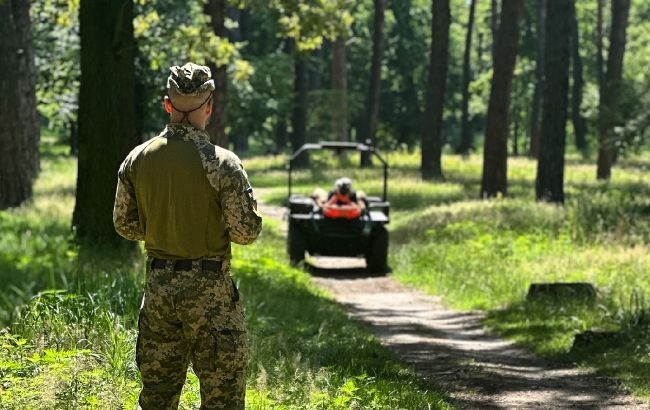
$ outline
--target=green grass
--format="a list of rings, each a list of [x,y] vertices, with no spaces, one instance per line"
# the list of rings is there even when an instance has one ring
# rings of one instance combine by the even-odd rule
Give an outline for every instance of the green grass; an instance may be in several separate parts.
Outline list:
[[[444,297],[446,304],[461,309],[484,309],[486,326],[544,356],[595,368],[650,401],[650,252],[650,187],[647,183],[650,162],[644,156],[618,164],[609,183],[595,182],[595,167],[577,158],[568,158],[566,174],[566,207],[534,202],[534,162],[520,157],[509,160],[510,197],[488,201],[477,200],[481,169],[480,158],[442,157],[446,182],[421,181],[418,174],[418,153],[387,153],[391,165],[389,191],[392,208],[390,261],[395,279]],[[34,200],[20,208],[0,212],[0,282],[0,323],[5,327],[0,333],[0,409],[72,408],[77,409],[134,408],[140,384],[134,362],[135,330],[143,280],[142,254],[74,243],[70,228],[75,182],[75,162],[61,147],[45,142],[41,177],[36,181]],[[451,408],[448,398],[398,363],[362,326],[349,321],[342,309],[312,285],[306,272],[288,267],[279,222],[265,220],[265,230],[256,245],[235,248],[233,273],[245,297],[251,345],[247,407],[253,409],[376,409]],[[382,187],[380,168],[357,169],[354,158],[315,155],[312,170],[297,170],[294,176],[295,191],[307,194],[317,185],[327,189],[341,174],[352,177],[357,188],[378,196]],[[245,164],[255,188],[264,188],[265,200],[280,204],[287,198],[285,156],[247,158]],[[588,281],[599,289],[595,302],[558,298],[528,301],[525,294],[531,282]],[[620,332],[617,338],[580,349],[571,349],[574,334],[595,328]],[[197,379],[191,372],[183,392],[181,409],[196,409],[199,395]]]
[[[536,202],[534,198],[536,162],[526,158],[509,158],[509,197],[487,201],[478,200],[481,174],[481,160],[477,155],[467,160],[456,156],[443,156],[444,182],[423,182],[419,176],[419,153],[388,153],[390,164],[389,197],[391,204],[391,242],[390,263],[395,279],[444,298],[446,304],[459,309],[480,309],[486,312],[485,325],[545,357],[593,367],[650,402],[650,191],[649,179],[650,161],[648,154],[622,161],[613,168],[613,176],[610,182],[596,182],[595,162],[569,155],[565,172],[565,207]],[[337,158],[324,158],[317,169],[296,171],[295,186],[305,194],[316,185],[327,186],[339,175],[349,174],[360,189],[376,192],[382,186],[380,169],[347,169]],[[526,295],[531,282],[592,282],[599,293],[593,303],[565,298],[527,302]],[[260,177],[267,186],[273,186],[266,199],[279,205],[286,197],[280,159],[270,163],[259,162],[251,174],[254,182]],[[619,332],[619,337],[581,349],[571,349],[575,334],[590,329],[600,329]],[[264,168],[273,173],[273,184]]]
[[[0,292],[0,361],[0,409],[98,409],[135,408],[140,384],[134,358],[137,316],[143,284],[143,254],[129,250],[109,249],[98,245],[75,243],[70,227],[74,195],[74,159],[65,155],[61,147],[47,144],[43,144],[43,169],[35,187],[34,200],[17,209],[0,212],[0,259],[0,279],[5,284]],[[279,223],[268,222],[259,241],[248,247],[235,247],[233,273],[245,299],[251,349],[248,377],[247,409],[385,409],[452,408],[444,394],[419,378],[408,368],[398,363],[386,349],[359,324],[351,322],[342,308],[310,284],[308,273],[289,267],[285,256],[278,257],[277,249],[284,249],[284,239],[279,233]],[[198,381],[191,371],[181,397],[181,409],[197,409],[199,401]]]

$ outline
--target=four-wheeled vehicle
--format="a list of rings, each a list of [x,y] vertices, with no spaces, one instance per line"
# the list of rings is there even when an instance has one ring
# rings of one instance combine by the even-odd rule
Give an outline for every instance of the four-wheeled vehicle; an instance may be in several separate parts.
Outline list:
[[[315,256],[364,257],[368,271],[375,274],[379,274],[388,272],[387,260],[389,239],[386,226],[389,222],[389,211],[390,205],[387,198],[388,165],[373,146],[361,143],[339,142],[306,143],[292,154],[288,163],[288,254],[292,263],[297,264],[305,259],[305,253]],[[365,208],[358,217],[351,218],[338,218],[324,215],[323,210],[312,196],[292,193],[292,174],[297,158],[306,152],[315,150],[351,151],[367,152],[380,161],[383,166],[383,193],[382,197],[368,196],[364,197]]]

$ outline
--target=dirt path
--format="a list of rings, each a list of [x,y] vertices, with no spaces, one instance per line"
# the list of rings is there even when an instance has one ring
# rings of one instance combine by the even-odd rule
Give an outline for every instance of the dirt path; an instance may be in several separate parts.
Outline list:
[[[314,258],[312,272],[317,285],[330,291],[334,298],[346,308],[352,317],[365,323],[376,336],[404,362],[410,365],[418,374],[445,388],[462,409],[545,409],[568,408],[593,409],[646,409],[650,407],[630,396],[617,393],[610,382],[585,370],[557,365],[535,357],[509,342],[487,334],[480,322],[482,316],[480,312],[463,312],[448,310],[441,303],[440,299],[401,285],[389,277],[363,277],[363,262],[353,259]],[[267,217],[276,217],[284,214],[281,208],[262,205],[261,210]]]

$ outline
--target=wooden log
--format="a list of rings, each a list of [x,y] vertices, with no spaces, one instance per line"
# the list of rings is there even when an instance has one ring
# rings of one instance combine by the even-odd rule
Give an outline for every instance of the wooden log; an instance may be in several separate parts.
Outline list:
[[[599,329],[590,329],[575,335],[571,351],[573,352],[580,349],[588,348],[592,348],[596,346],[600,346],[604,347],[612,343],[616,343],[621,338],[622,334],[616,331],[607,331]]]
[[[591,283],[579,282],[559,282],[557,283],[534,283],[530,285],[526,299],[529,300],[539,297],[572,298],[591,300],[595,299],[597,294],[595,287]]]

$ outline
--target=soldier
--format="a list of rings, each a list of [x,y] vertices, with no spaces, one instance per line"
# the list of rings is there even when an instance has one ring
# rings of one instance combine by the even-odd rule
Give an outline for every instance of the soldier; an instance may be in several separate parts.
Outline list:
[[[262,228],[262,221],[253,192],[240,160],[234,153],[210,143],[205,127],[213,108],[212,93],[215,87],[209,67],[188,63],[181,67],[174,66],[168,79],[164,107],[170,115],[170,122],[160,135],[134,148],[119,167],[113,218],[116,231],[128,240],[143,240],[147,252],[146,281],[140,314],[136,358],[143,386],[139,399],[140,408],[144,410],[178,409],[179,398],[190,361],[200,381],[201,409],[243,409],[245,400],[245,370],[248,356],[242,299],[230,275],[231,243],[250,244],[256,239]]]

